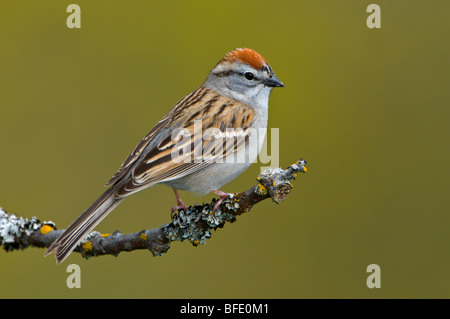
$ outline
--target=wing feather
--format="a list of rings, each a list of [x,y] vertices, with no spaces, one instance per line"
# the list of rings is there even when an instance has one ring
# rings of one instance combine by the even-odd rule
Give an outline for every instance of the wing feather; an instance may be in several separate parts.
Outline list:
[[[248,138],[232,143],[226,143],[227,139],[235,137],[226,135],[229,129],[241,128],[245,134],[251,126],[254,115],[254,109],[248,105],[227,97],[220,95],[215,91],[202,86],[184,98],[172,108],[169,112],[141,141],[133,150],[117,172],[106,185],[121,182],[123,186],[117,191],[117,196],[124,197],[155,184],[179,178],[191,174],[212,164],[221,158],[239,150],[249,142]],[[207,131],[218,132],[217,136],[213,134],[208,138],[204,135]],[[174,156],[178,154],[183,154],[179,158]]]

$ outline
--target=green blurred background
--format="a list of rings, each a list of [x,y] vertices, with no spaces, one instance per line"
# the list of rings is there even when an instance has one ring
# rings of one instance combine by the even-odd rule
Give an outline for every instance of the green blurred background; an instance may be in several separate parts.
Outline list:
[[[43,259],[43,249],[32,248],[12,253],[0,252],[0,297],[5,298],[339,298],[450,298],[449,211],[449,38],[449,1],[170,1],[77,1],[81,8],[81,29],[67,29],[66,22],[68,1],[5,1],[0,2],[0,206],[12,214],[54,221],[60,229],[66,227],[105,190],[103,186],[142,137],[182,97],[198,86],[225,53],[237,47],[250,47],[264,55],[287,88],[273,90],[270,102],[269,126],[280,129],[280,166],[285,167],[302,157],[308,159],[308,173],[301,176],[287,200],[278,206],[268,200],[218,231],[201,247],[175,242],[164,257],[154,257],[146,250],[85,260],[75,253],[59,267],[52,256]],[[157,227],[169,221],[169,209],[175,202],[171,189],[162,185],[141,192],[124,201],[96,230],[109,233],[117,229],[124,233]],[[234,193],[253,185],[261,166],[257,164],[223,189]],[[74,262],[81,266],[81,289],[66,288],[67,266]],[[374,263],[381,267],[381,289],[366,288],[366,267]],[[368,29],[366,7],[372,2],[381,6],[381,29]],[[209,201],[213,196],[196,197],[183,192],[184,203]]]

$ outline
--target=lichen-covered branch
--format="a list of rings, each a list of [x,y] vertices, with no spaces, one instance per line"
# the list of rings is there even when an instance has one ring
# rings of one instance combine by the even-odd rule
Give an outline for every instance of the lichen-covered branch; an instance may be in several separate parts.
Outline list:
[[[232,194],[222,203],[217,211],[213,212],[213,208],[217,200],[213,199],[211,203],[195,204],[185,211],[181,210],[174,215],[171,222],[150,230],[143,230],[135,233],[121,234],[118,230],[111,234],[102,234],[95,231],[90,233],[74,251],[80,252],[85,258],[102,255],[117,255],[123,251],[130,251],[138,249],[149,249],[154,256],[160,256],[170,248],[170,242],[188,240],[194,245],[204,244],[211,235],[211,230],[223,227],[226,222],[234,222],[237,216],[250,211],[253,206],[263,200],[270,198],[277,203],[284,200],[289,194],[292,188],[291,180],[296,179],[299,172],[306,172],[306,161],[301,159],[284,170],[268,168],[257,177],[257,184],[251,187],[244,192]],[[8,214],[0,208],[0,243],[7,252],[18,249],[24,249],[30,246],[48,248],[64,230],[57,230],[53,222],[41,222],[35,217],[28,219],[22,218],[12,214]]]

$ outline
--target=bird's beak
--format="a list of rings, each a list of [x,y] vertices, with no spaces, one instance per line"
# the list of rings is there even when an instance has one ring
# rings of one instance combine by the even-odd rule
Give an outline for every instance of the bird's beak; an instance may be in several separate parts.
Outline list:
[[[265,85],[269,87],[285,87],[285,85],[274,75],[273,75],[269,78],[268,78],[263,82],[264,84]]]

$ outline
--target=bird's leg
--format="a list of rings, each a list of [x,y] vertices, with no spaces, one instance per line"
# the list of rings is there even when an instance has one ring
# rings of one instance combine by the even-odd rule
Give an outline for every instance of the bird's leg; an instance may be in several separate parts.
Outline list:
[[[182,209],[186,211],[188,208],[183,202],[180,197],[177,190],[175,189],[173,189],[173,191],[176,197],[177,201],[177,205],[172,207],[171,212],[171,217],[173,221],[173,213],[177,210]]]
[[[228,193],[224,192],[220,190],[213,190],[212,192],[220,196],[219,200],[218,201],[215,205],[213,209],[213,211],[216,211],[225,199],[229,197],[231,195]]]

